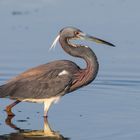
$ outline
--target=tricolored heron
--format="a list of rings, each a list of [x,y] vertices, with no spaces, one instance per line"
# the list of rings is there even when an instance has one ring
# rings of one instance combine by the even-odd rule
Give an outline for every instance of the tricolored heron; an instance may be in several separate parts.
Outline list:
[[[28,70],[22,73],[5,84],[1,86],[0,87],[0,98],[3,98],[8,97],[8,98],[16,100],[15,102],[5,108],[8,115],[14,115],[11,110],[15,105],[22,101],[27,101],[31,102],[44,103],[44,116],[47,116],[48,111],[50,106],[59,99],[66,94],[71,92],[92,82],[95,78],[97,74],[99,65],[95,53],[87,46],[72,43],[71,40],[76,39],[82,39],[92,41],[98,43],[107,45],[111,46],[115,46],[114,45],[101,39],[94,37],[84,33],[80,30],[76,28],[72,27],[66,27],[61,30],[51,46],[51,48],[55,46],[58,39],[60,43],[65,52],[75,57],[78,57],[84,59],[87,65],[86,69],[81,69],[78,65],[73,62],[69,60],[58,60],[45,64],[36,67]]]

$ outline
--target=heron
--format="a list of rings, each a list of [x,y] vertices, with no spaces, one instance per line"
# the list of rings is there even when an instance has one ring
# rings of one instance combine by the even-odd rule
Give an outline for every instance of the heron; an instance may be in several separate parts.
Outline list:
[[[92,41],[96,43],[108,45],[114,47],[115,45],[106,41],[93,36],[89,35],[85,33],[79,29],[74,27],[66,27],[62,29],[61,29],[59,33],[52,44],[51,48],[55,47],[58,41],[65,52],[74,57],[78,57],[84,60],[85,60],[86,68],[81,68],[75,63],[69,60],[58,60],[44,64],[41,65],[30,69],[24,72],[13,78],[6,83],[0,86],[0,98],[9,98],[13,100],[15,100],[12,104],[8,105],[5,110],[8,116],[14,116],[14,113],[12,112],[12,108],[16,105],[22,101],[40,103],[44,103],[44,116],[48,117],[48,111],[51,105],[56,102],[63,96],[80,88],[89,84],[94,80],[97,75],[99,67],[98,61],[96,56],[92,49],[89,47],[85,45],[73,43],[73,40],[85,40]]]

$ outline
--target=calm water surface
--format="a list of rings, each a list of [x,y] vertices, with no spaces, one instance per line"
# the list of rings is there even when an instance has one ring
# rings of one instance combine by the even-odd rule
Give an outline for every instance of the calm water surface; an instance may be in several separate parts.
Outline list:
[[[72,0],[67,2],[63,0],[58,1],[56,0],[31,0],[27,1],[11,0],[1,0],[0,4],[0,84],[4,84],[9,79],[24,71],[29,68],[58,59],[70,59],[78,64],[83,68],[85,64],[80,59],[74,58],[68,55],[57,45],[56,49],[49,52],[48,49],[60,29],[66,26],[75,26],[88,33],[114,43],[118,47],[114,48],[103,46],[87,42],[85,44],[92,47],[97,56],[100,64],[100,69],[96,80],[90,85],[63,97],[60,102],[52,107],[49,112],[48,120],[44,120],[43,115],[43,104],[25,103],[21,103],[12,110],[17,115],[13,118],[7,118],[4,108],[13,101],[6,99],[0,99],[0,140],[9,139],[39,139],[46,140],[50,139],[65,140],[69,139],[74,140],[136,140],[140,140],[140,60],[140,49],[139,44],[140,28],[139,1],[119,0],[97,1],[99,0],[76,1]]]

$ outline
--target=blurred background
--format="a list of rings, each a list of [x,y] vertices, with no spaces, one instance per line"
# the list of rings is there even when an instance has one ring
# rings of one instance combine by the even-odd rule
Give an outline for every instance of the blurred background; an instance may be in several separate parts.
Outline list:
[[[139,93],[140,89],[140,49],[139,45],[140,29],[140,15],[139,0],[110,0],[106,1],[102,0],[88,0],[78,1],[72,0],[68,1],[62,0],[0,0],[0,84],[4,84],[7,80],[28,69],[29,68],[55,60],[62,59],[72,60],[80,66],[85,67],[84,61],[70,56],[64,52],[58,43],[55,50],[49,51],[51,44],[58,33],[63,27],[70,26],[76,27],[87,33],[108,41],[116,45],[115,48],[100,45],[87,42],[82,42],[82,43],[91,47],[97,55],[100,66],[98,76],[94,82],[88,86],[65,96],[57,105],[53,106],[49,113],[49,121],[54,130],[58,130],[63,135],[72,139],[89,140],[93,139],[100,140],[113,140],[117,139],[122,140],[140,139],[140,97]],[[43,105],[28,103],[21,103],[15,107],[14,111],[17,115],[13,120],[15,124],[23,129],[38,130],[42,128],[43,124]],[[9,134],[16,131],[8,127],[4,122],[6,115],[3,109],[13,101],[6,99],[0,99],[0,135]],[[27,117],[32,118],[27,121],[23,122],[17,120],[27,120]]]

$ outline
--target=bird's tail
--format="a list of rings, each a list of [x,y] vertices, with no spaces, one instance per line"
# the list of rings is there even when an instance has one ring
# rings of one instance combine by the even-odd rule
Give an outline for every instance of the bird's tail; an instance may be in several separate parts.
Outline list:
[[[5,85],[1,85],[3,86],[0,86],[0,98],[4,98],[8,96],[7,93]]]
[[[3,86],[0,86],[0,98],[4,98],[3,93]]]

